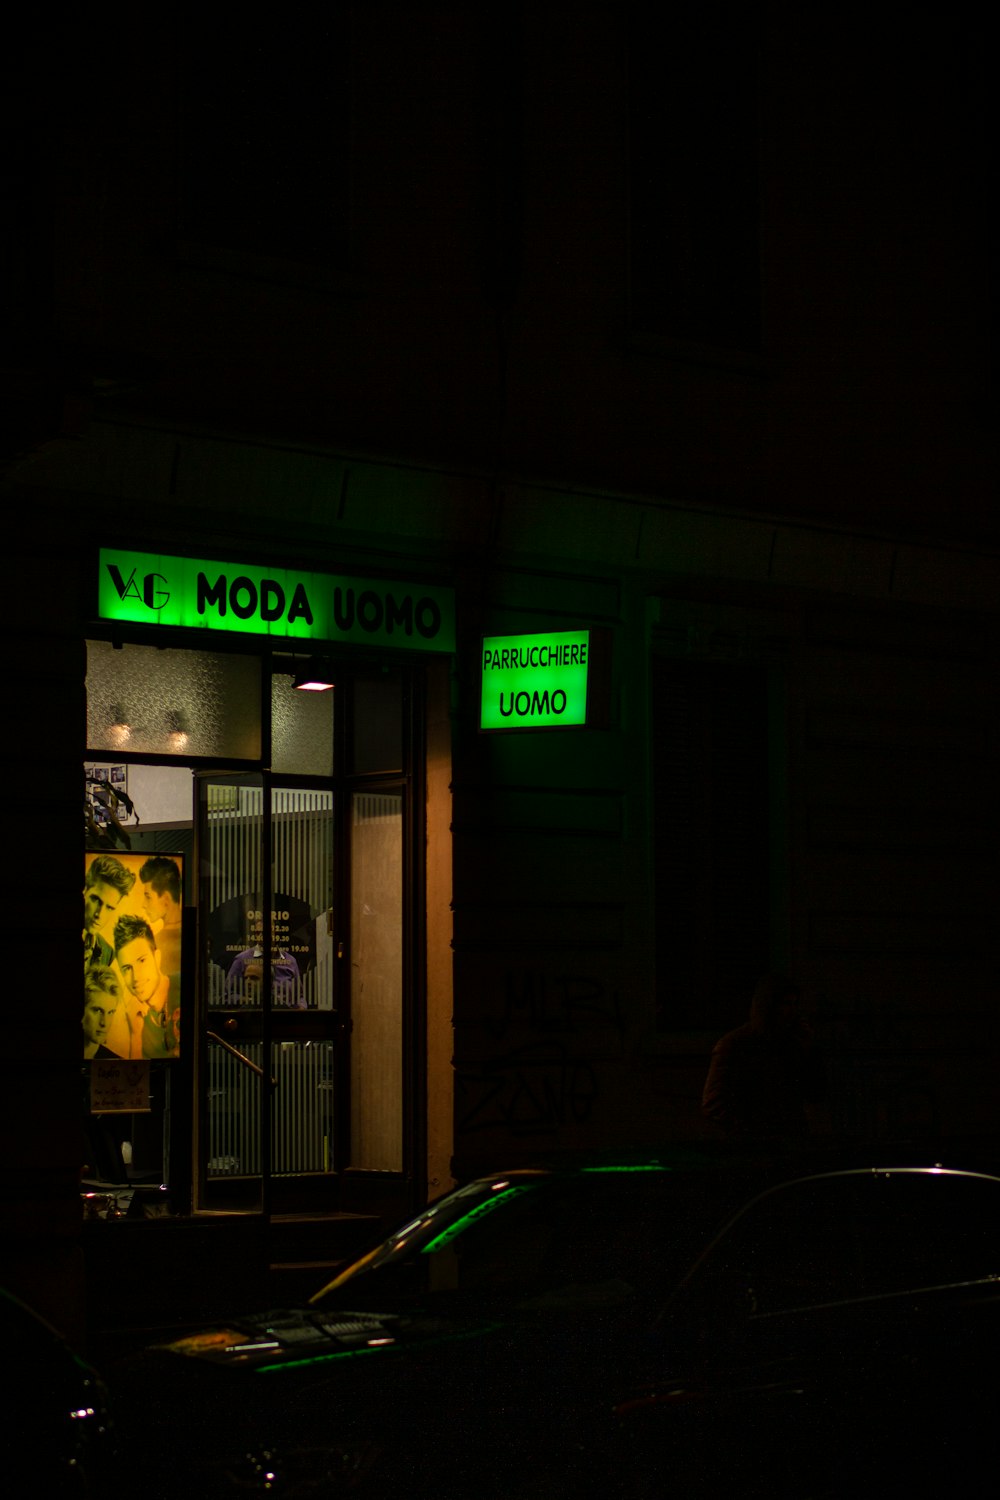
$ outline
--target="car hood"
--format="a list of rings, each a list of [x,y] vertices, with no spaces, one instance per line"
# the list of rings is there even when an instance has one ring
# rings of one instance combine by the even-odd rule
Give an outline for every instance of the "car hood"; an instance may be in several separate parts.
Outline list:
[[[208,1365],[269,1373],[284,1367],[325,1362],[380,1358],[485,1336],[500,1330],[502,1323],[488,1317],[443,1317],[421,1312],[396,1313],[332,1309],[324,1311],[292,1308],[271,1310],[247,1316],[155,1346],[157,1353],[184,1357]]]

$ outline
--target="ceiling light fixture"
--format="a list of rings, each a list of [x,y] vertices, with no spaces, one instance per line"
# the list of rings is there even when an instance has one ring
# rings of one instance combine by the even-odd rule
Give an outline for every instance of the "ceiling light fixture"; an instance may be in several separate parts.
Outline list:
[[[293,678],[293,688],[302,691],[321,692],[330,690],[336,685],[331,663],[314,659],[304,663],[296,669]]]

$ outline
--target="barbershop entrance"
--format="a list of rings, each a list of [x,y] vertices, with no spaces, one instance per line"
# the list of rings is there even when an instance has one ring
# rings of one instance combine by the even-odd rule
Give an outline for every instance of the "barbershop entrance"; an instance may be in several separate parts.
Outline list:
[[[94,888],[107,898],[90,935],[120,998],[90,1066],[112,1082],[136,1062],[148,1073],[148,1097],[132,1111],[91,1109],[94,1134],[122,1153],[114,1162],[141,1202],[159,1193],[159,1214],[205,1216],[345,1213],[400,1217],[422,1198],[423,886],[416,852],[423,849],[423,667],[418,663],[345,657],[326,662],[281,652],[203,651],[96,640],[88,643],[87,868],[85,875],[85,943],[90,866],[109,858],[126,869],[116,901],[114,867],[101,862]],[[165,1044],[135,977],[148,945],[166,997]],[[168,884],[176,868],[177,910],[158,885]],[[103,1086],[91,1098],[106,1105],[114,1090]],[[317,676],[311,691],[296,685]]]

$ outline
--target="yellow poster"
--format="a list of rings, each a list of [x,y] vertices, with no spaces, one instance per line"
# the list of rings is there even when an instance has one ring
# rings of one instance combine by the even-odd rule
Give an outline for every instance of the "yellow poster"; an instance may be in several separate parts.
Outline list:
[[[182,920],[183,916],[183,856],[113,851],[85,853],[83,905],[84,991],[82,1021],[84,1058],[95,1062],[112,1060],[145,1061],[179,1057],[180,1048]]]

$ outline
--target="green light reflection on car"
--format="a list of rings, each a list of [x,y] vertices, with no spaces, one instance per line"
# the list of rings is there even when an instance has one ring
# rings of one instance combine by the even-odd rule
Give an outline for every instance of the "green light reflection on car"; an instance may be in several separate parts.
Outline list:
[[[583,1167],[579,1170],[585,1173],[628,1173],[649,1172],[668,1173],[672,1168],[653,1162],[655,1163],[620,1165],[599,1165]]]
[[[431,1254],[460,1235],[473,1223],[486,1216],[503,1203],[509,1203],[513,1198],[535,1190],[536,1184],[532,1183],[506,1187],[488,1199],[480,1203],[445,1228],[421,1249],[421,1254]]]

